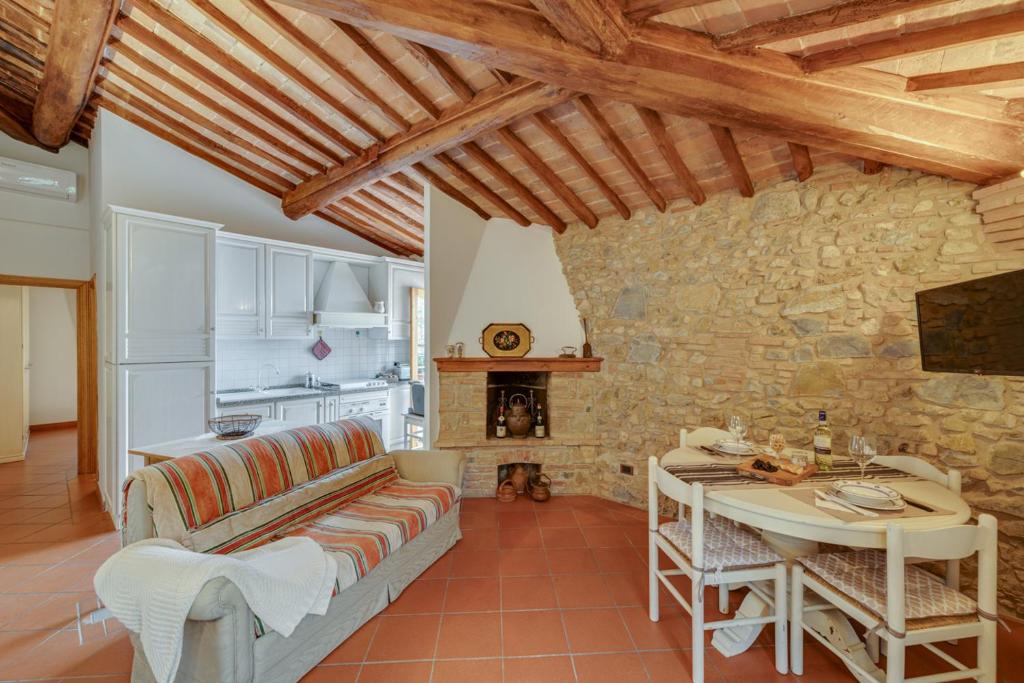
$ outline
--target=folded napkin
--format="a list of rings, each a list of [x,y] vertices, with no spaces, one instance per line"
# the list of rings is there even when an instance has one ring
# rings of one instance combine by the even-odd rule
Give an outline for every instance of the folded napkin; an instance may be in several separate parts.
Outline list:
[[[312,539],[298,537],[283,539],[252,550],[228,555],[214,555],[192,552],[172,540],[153,538],[130,545],[107,559],[94,576],[95,592],[108,609],[129,629],[139,634],[145,656],[158,683],[168,683],[174,679],[179,666],[186,618],[197,596],[208,581],[222,576],[237,586],[251,609],[270,628],[286,638],[307,614],[324,614],[327,610],[337,575],[336,561]]]

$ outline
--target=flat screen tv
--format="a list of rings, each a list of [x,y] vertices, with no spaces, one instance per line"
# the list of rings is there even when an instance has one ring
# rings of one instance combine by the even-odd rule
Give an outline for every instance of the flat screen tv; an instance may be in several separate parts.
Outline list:
[[[924,371],[969,373],[991,375],[1024,375],[1024,269],[918,292],[916,296],[922,366]]]

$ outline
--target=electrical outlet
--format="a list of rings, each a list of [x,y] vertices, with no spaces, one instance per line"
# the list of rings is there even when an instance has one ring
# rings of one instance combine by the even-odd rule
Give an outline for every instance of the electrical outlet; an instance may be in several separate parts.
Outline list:
[[[621,474],[632,476],[634,475],[634,466],[626,464],[621,464],[619,469]]]

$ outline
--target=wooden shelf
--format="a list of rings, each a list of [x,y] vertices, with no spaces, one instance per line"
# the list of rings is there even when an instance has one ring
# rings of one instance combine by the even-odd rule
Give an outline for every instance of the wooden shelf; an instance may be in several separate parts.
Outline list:
[[[500,358],[478,357],[450,358],[434,358],[439,372],[596,372],[600,371],[603,358],[596,357],[588,358],[529,357],[519,358]]]

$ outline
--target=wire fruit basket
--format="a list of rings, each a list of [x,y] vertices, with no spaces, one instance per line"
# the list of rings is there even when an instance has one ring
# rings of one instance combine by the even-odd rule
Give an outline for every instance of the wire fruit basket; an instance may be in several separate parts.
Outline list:
[[[209,428],[216,434],[218,439],[225,440],[232,440],[246,437],[252,434],[262,421],[262,416],[253,414],[240,414],[210,418],[208,422]]]

